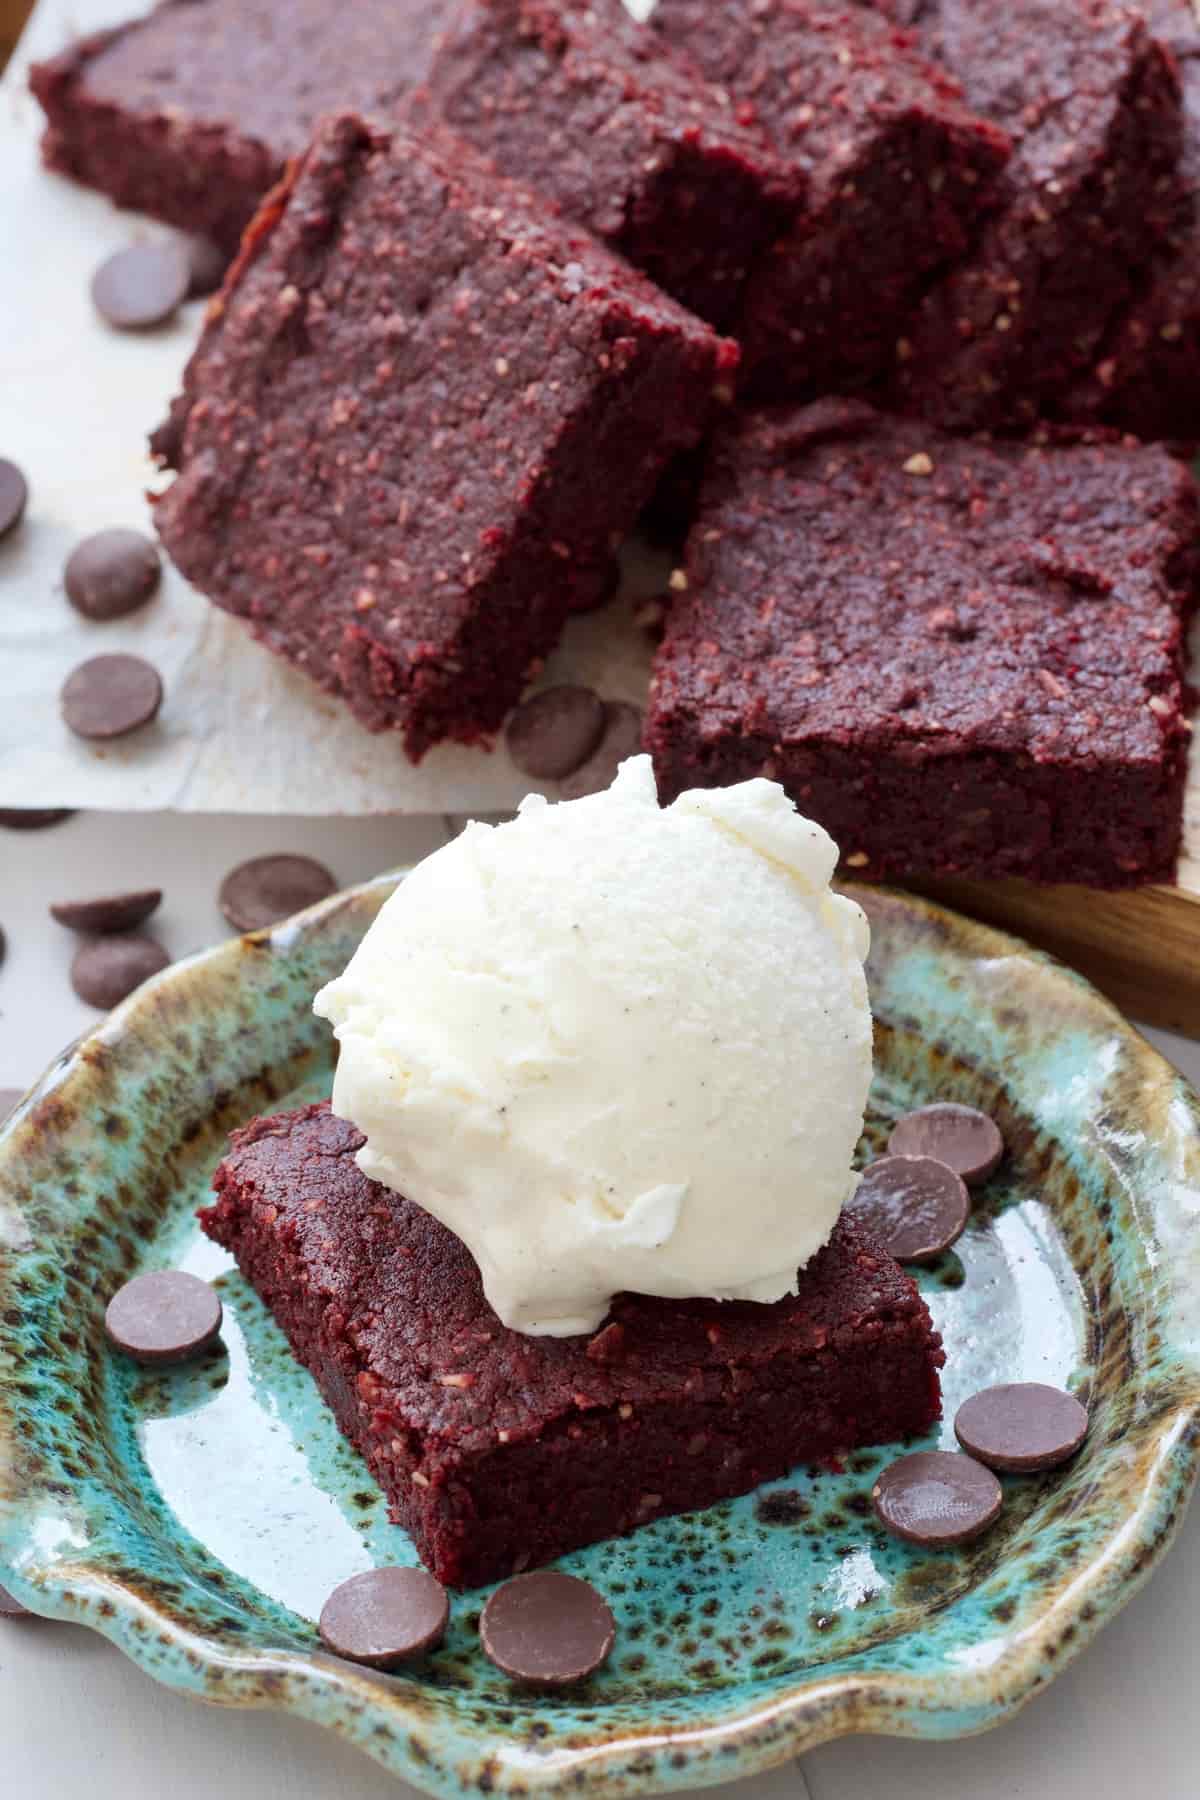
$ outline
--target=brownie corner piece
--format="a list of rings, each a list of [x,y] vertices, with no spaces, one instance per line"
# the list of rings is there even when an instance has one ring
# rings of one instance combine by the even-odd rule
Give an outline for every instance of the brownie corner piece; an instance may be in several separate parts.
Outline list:
[[[571,218],[608,243],[692,311],[722,327],[731,322],[756,257],[791,219],[803,188],[800,175],[772,150],[764,135],[740,121],[730,97],[628,13],[620,0],[598,0],[584,8],[574,0],[464,0],[439,35],[426,79],[407,104],[416,117],[428,106],[501,169],[549,196]]]
[[[861,402],[825,401],[787,413],[751,418],[717,442],[688,544],[685,576],[656,659],[646,733],[664,795],[767,773],[838,840],[848,872],[871,878],[1001,875],[1114,888],[1170,878],[1178,855],[1190,728],[1182,630],[1196,600],[1198,491],[1190,471],[1163,449],[1095,433],[1093,442],[995,441],[947,436],[926,423],[879,414]]]
[[[592,238],[496,172],[445,130],[366,123],[352,113],[324,122],[306,155],[258,213],[185,373],[184,394],[157,440],[179,472],[156,506],[157,528],[179,569],[220,607],[242,618],[256,637],[347,703],[368,730],[399,729],[414,761],[438,741],[485,742],[515,702],[533,665],[551,649],[576,600],[593,589],[671,454],[699,441],[716,394],[728,390],[738,351]]]
[[[503,1328],[484,1298],[476,1266],[460,1241],[423,1210],[365,1177],[353,1158],[362,1137],[324,1104],[258,1121],[236,1134],[214,1180],[215,1202],[200,1214],[205,1232],[234,1253],[387,1496],[392,1518],[409,1531],[425,1564],[451,1587],[475,1587],[666,1515],[709,1506],[804,1464],[827,1462],[850,1449],[924,1432],[940,1414],[941,1341],[913,1281],[846,1218],[799,1276],[797,1294],[774,1305],[617,1296],[606,1325],[592,1339],[528,1337]]]
[[[843,0],[660,0],[650,22],[662,38],[732,94],[744,114],[806,181],[806,197],[789,226],[759,260],[748,281],[738,333],[745,353],[744,387],[756,399],[767,400],[859,387],[877,376],[892,359],[898,323],[936,272],[964,252],[1011,148],[1005,131],[967,108],[957,85],[879,13]]]

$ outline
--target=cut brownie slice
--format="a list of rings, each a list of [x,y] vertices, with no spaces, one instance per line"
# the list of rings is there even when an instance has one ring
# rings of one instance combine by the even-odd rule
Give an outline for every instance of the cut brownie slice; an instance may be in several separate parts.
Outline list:
[[[409,117],[430,102],[457,133],[490,157],[500,169],[554,198],[565,214],[611,244],[684,304],[708,320],[725,325],[737,308],[748,267],[793,215],[802,183],[754,131],[736,122],[729,98],[665,50],[657,36],[635,23],[618,0],[581,8],[576,0],[466,0],[441,35],[427,83],[412,99]]]
[[[692,58],[710,80],[728,86],[747,116],[807,175],[808,200],[793,229],[781,236],[750,281],[742,330],[748,391],[765,398],[863,383],[892,358],[899,316],[914,302],[933,272],[963,253],[992,179],[1009,154],[1005,133],[965,110],[954,82],[919,56],[885,19],[855,5],[796,0],[660,0],[652,21],[664,39]]]
[[[353,1160],[362,1135],[321,1105],[253,1123],[237,1134],[215,1178],[216,1203],[200,1214],[205,1232],[232,1251],[327,1398],[345,1435],[360,1450],[428,1567],[451,1586],[475,1586],[666,1515],[710,1505],[802,1464],[925,1430],[940,1413],[941,1344],[913,1282],[846,1219],[800,1276],[798,1295],[773,1305],[618,1296],[605,1325],[591,1338],[526,1337],[502,1327],[483,1296],[477,1268],[463,1244],[423,1210],[367,1179]]]
[[[860,402],[828,400],[784,416],[750,419],[716,444],[656,667],[646,734],[665,802],[683,789],[770,775],[839,841],[848,868],[868,876],[1003,875],[1115,887],[1170,877],[1179,847],[1188,740],[1182,635],[1196,586],[1198,490],[1187,468],[1163,450],[1110,440],[1059,446],[946,437],[924,423],[877,414]]]
[[[1174,62],[1136,13],[1096,0],[940,0],[921,19],[922,41],[962,83],[968,102],[1010,132],[1016,148],[1000,183],[1002,203],[983,228],[970,257],[928,293],[900,332],[894,390],[899,404],[954,429],[1030,423],[1095,361],[1109,321],[1132,293],[1138,270],[1168,227],[1175,199],[1182,122]]]
[[[177,565],[200,589],[328,690],[340,694],[368,729],[400,728],[413,760],[442,738],[478,742],[498,727],[571,611],[609,579],[611,552],[648,497],[667,457],[699,439],[716,387],[732,378],[738,352],[614,255],[497,175],[453,138],[365,124],[352,115],[325,123],[307,156],[258,216],[185,374],[185,392],[157,446],[182,472],[156,506],[156,524]]]
[[[1184,138],[1179,167],[1179,193],[1167,237],[1138,280],[1138,292],[1108,333],[1094,368],[1064,399],[1061,410],[1068,419],[1100,420],[1148,439],[1164,438],[1190,444],[1200,441],[1200,31],[1188,0],[1179,0],[1179,8],[1191,18],[1196,49],[1179,63],[1184,103]]]
[[[260,199],[282,173],[286,160],[304,151],[320,115],[341,110],[390,113],[398,100],[426,72],[432,37],[455,0],[358,0],[338,7],[325,0],[166,0],[146,17],[90,37],[31,70],[31,85],[49,120],[42,151],[49,166],[103,191],[118,204],[151,214],[183,229],[203,232],[232,250]]]

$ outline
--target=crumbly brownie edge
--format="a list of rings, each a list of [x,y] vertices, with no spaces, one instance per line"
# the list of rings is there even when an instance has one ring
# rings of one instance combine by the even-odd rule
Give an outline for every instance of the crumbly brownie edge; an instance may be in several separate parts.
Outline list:
[[[50,59],[30,66],[29,85],[48,118],[41,149],[46,167],[104,193],[119,207],[141,212],[180,229],[209,236],[232,252],[261,198],[281,172],[278,158],[264,145],[231,130],[169,118],[165,113],[138,115],[88,94],[88,67],[114,43],[138,31],[145,21],[134,20],[112,29],[92,34]]]

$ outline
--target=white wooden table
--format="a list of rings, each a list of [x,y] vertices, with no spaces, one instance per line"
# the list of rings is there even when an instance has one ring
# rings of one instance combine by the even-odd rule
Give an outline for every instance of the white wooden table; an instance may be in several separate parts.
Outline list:
[[[737,1789],[737,1800],[1068,1800],[1196,1800],[1200,1793],[1200,1513],[1189,1518],[1168,1564],[1088,1653],[1015,1721],[980,1738],[940,1746],[863,1738],[842,1741]],[[176,1800],[387,1800],[412,1792],[318,1730],[284,1717],[209,1709],[160,1689],[93,1633],[38,1621],[0,1622],[0,1794],[16,1800],[119,1800],[162,1793]],[[52,831],[18,835],[0,830],[0,919],[10,946],[0,973],[0,1087],[23,1085],[96,1017],[71,994],[67,974],[73,939],[46,914],[48,901],[144,885],[164,886],[167,897],[155,926],[174,955],[184,954],[226,935],[214,896],[223,873],[246,855],[293,849],[319,856],[345,884],[417,858],[446,839],[442,820],[272,820],[85,814]],[[1154,1033],[1161,1048],[1200,1084],[1200,1046]]]

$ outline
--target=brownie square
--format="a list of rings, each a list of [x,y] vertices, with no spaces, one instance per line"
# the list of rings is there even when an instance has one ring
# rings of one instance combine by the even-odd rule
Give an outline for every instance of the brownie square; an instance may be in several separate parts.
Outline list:
[[[1174,62],[1136,11],[1097,0],[938,0],[920,20],[921,40],[962,84],[968,103],[1011,133],[1014,154],[999,184],[1001,203],[981,229],[969,258],[929,291],[899,333],[894,399],[921,416],[955,429],[1026,425],[1046,411],[1097,358],[1109,319],[1130,299],[1148,257],[1169,227],[1177,193],[1177,165],[1181,144],[1181,104]]]
[[[259,639],[345,701],[368,729],[399,729],[413,761],[439,740],[485,741],[515,702],[535,663],[552,648],[569,613],[608,582],[612,551],[648,497],[667,457],[699,440],[716,388],[731,380],[738,352],[605,248],[494,172],[452,137],[368,124],[351,115],[325,123],[311,149],[256,219],[186,371],[183,395],[155,444],[181,472],[155,506],[158,531],[183,574]]]
[[[484,1298],[476,1266],[463,1244],[429,1214],[363,1176],[353,1159],[362,1135],[321,1105],[254,1122],[237,1134],[215,1177],[216,1201],[199,1216],[206,1233],[232,1251],[326,1397],[344,1434],[359,1449],[427,1566],[450,1586],[475,1587],[666,1515],[710,1505],[806,1463],[925,1430],[940,1414],[941,1346],[913,1281],[845,1219],[800,1275],[798,1295],[773,1305],[618,1296],[602,1329],[590,1338],[529,1337],[503,1328]]]
[[[387,114],[427,69],[431,40],[455,0],[357,0],[347,6],[325,0],[166,0],[146,17],[89,37],[31,70],[31,85],[48,118],[42,153],[49,167],[105,192],[117,204],[147,213],[183,229],[205,233],[232,251],[265,191],[282,175],[286,160],[303,152],[321,115],[344,110]]]
[[[720,325],[728,323],[739,304],[747,270],[795,210],[801,183],[755,131],[737,122],[728,96],[664,50],[658,37],[633,21],[618,0],[582,8],[575,0],[464,0],[439,39],[427,81],[412,99],[410,117],[427,103],[502,170],[552,197],[566,215],[604,239],[694,312]]]
[[[728,86],[740,109],[807,178],[808,200],[792,228],[780,236],[750,280],[741,328],[748,393],[766,400],[863,384],[891,361],[899,320],[935,272],[964,252],[993,178],[1006,160],[1009,141],[1001,130],[967,111],[952,80],[917,54],[887,20],[863,7],[809,0],[661,0],[651,22],[667,42],[692,58],[711,81]]]
[[[770,775],[838,840],[848,870],[870,877],[993,875],[1114,887],[1170,878],[1179,848],[1189,732],[1182,629],[1195,596],[1198,504],[1195,480],[1166,450],[1113,440],[1062,445],[950,437],[921,422],[878,414],[861,402],[828,400],[788,414],[748,420],[716,444],[655,669],[646,734],[665,802],[683,789]]]

